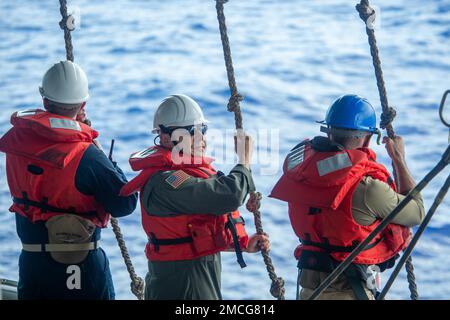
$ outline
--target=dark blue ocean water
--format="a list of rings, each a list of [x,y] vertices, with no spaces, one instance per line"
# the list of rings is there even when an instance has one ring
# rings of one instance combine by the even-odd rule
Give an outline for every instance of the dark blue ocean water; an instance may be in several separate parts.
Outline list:
[[[116,139],[116,159],[130,178],[134,176],[127,163],[128,154],[152,144],[153,137],[150,132],[153,114],[159,101],[171,93],[184,93],[192,96],[200,103],[214,128],[231,129],[234,125],[232,115],[225,110],[229,94],[213,0],[123,1],[101,1],[74,0],[69,2],[81,16],[81,26],[73,34],[75,61],[85,69],[90,81],[91,96],[87,110],[95,128],[101,132],[100,141],[106,147],[112,137]],[[280,146],[270,155],[262,156],[254,168],[256,182],[259,190],[267,195],[281,173],[278,169],[265,176],[260,170],[268,161],[278,167],[288,150],[301,139],[318,133],[318,125],[313,122],[322,119],[330,102],[343,93],[357,93],[369,98],[380,112],[377,90],[363,24],[354,8],[356,1],[332,0],[317,1],[231,0],[226,6],[227,21],[239,88],[246,98],[242,105],[245,125],[247,129],[279,129]],[[450,1],[426,0],[397,1],[379,0],[374,2],[380,10],[379,23],[376,31],[390,103],[397,108],[396,130],[406,141],[408,163],[415,178],[420,179],[438,161],[447,144],[447,131],[438,121],[437,108],[442,92],[449,88],[450,58]],[[18,1],[0,0],[0,134],[9,129],[9,116],[13,111],[40,106],[40,96],[37,89],[44,73],[52,64],[65,58],[63,37],[58,25],[60,19],[58,0]],[[445,200],[413,255],[418,285],[422,298],[445,299],[450,296],[450,222],[450,202]],[[293,252],[297,241],[289,224],[286,205],[266,197],[263,201],[263,223],[272,240],[272,256],[279,275],[285,278],[288,298],[294,299],[296,268]],[[247,255],[248,267],[240,271],[232,254],[223,254],[223,292],[225,299],[269,299],[269,281],[260,255]],[[0,156],[0,277],[17,279],[17,263],[20,247],[16,234],[13,216],[8,211],[10,199],[4,172],[4,156]],[[143,276],[147,270],[143,251],[146,239],[140,225],[139,209],[134,214],[121,220],[121,226],[138,273]],[[103,232],[103,246],[109,255],[118,299],[131,298],[128,276],[111,230]],[[407,284],[403,273],[388,297],[395,299],[409,298]],[[423,194],[427,208],[450,170],[446,170]],[[382,162],[390,165],[383,147],[373,146]],[[250,214],[242,209],[250,231],[253,227]],[[217,165],[224,172],[232,167],[232,163],[223,163]]]

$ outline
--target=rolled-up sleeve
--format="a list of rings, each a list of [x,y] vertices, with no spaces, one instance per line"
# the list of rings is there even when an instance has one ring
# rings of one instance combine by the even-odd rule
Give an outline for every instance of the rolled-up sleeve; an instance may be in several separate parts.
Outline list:
[[[165,216],[175,214],[209,214],[220,215],[230,211],[233,211],[243,204],[248,193],[253,192],[255,188],[251,173],[247,168],[241,165],[236,165],[228,175],[218,174],[206,179],[198,178],[190,176],[179,185],[175,187],[168,182],[168,178],[175,173],[173,171],[159,172],[151,178],[144,188],[142,196],[142,204],[146,211],[154,215],[158,215]]]
[[[392,212],[395,207],[406,197],[396,192],[386,183],[366,176],[358,185],[353,195],[353,216],[356,222],[362,225],[370,225],[377,219],[382,219]],[[409,227],[415,226],[421,223],[425,215],[425,211],[422,197],[419,193],[399,213],[392,222],[398,224]]]

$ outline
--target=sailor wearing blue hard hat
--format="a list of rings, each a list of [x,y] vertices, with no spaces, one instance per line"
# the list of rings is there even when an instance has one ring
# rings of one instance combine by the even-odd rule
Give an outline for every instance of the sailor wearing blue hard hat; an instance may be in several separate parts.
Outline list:
[[[321,136],[301,142],[290,151],[284,164],[284,173],[272,191],[271,196],[289,203],[289,215],[292,226],[300,242],[295,251],[299,269],[298,284],[302,289],[297,291],[299,299],[308,299],[320,284],[379,223],[382,219],[388,215],[415,185],[406,165],[403,139],[397,135],[393,140],[387,137],[383,139],[397,175],[395,184],[386,168],[376,161],[376,154],[369,147],[372,134],[381,134],[377,127],[375,110],[368,100],[360,96],[351,94],[342,96],[335,100],[328,109],[321,131],[327,133],[327,137]],[[364,299],[374,299],[377,287],[372,284],[379,283],[371,272],[376,270],[381,272],[393,266],[399,253],[409,242],[410,234],[409,228],[420,223],[425,213],[421,196],[417,195],[399,214],[386,229],[357,256],[350,267],[320,295],[318,299],[337,299],[341,300]]]
[[[376,115],[375,110],[368,100],[357,95],[350,94],[342,96],[335,100],[333,104],[328,109],[325,120],[319,122],[327,125],[327,127],[322,126],[321,131],[332,135],[344,137],[357,137],[368,136],[368,133],[378,135],[378,144],[381,133],[376,124]]]

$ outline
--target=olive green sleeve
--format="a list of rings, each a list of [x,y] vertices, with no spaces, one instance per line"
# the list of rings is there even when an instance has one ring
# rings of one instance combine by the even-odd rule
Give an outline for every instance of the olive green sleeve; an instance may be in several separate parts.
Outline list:
[[[228,175],[215,175],[206,179],[190,177],[182,183],[176,188],[166,181],[175,171],[157,172],[146,184],[142,192],[142,205],[148,213],[153,215],[164,216],[180,214],[209,214],[220,215],[230,211],[233,211],[243,204],[248,193],[253,192],[255,188],[251,173],[247,168],[241,165],[236,165]]]
[[[352,202],[353,208],[352,213],[356,222],[362,225],[370,225],[377,219],[383,219],[406,197],[396,192],[390,188],[388,184],[370,177],[364,177],[355,190]],[[409,202],[406,206],[395,218],[392,222],[398,224],[410,227],[420,224],[424,217],[425,211],[422,198],[419,193],[413,200]]]

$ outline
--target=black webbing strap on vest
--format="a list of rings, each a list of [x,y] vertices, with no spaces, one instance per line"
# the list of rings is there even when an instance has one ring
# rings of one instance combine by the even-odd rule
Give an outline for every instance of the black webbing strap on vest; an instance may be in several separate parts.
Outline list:
[[[171,245],[177,245],[181,244],[192,243],[193,242],[193,238],[189,236],[190,237],[186,237],[167,239],[160,239],[156,238],[155,234],[151,232],[150,237],[148,237],[149,244],[150,242],[154,247],[155,252],[158,252],[160,246]]]
[[[228,219],[226,226],[230,231],[232,235],[234,245],[235,253],[236,253],[237,261],[241,268],[247,267],[243,257],[242,250],[239,243],[239,237],[238,237],[236,228],[235,224],[238,223],[243,223],[239,221],[244,221],[242,217],[239,217],[243,220],[234,219],[231,212],[230,211],[227,215]]]
[[[245,224],[243,217],[233,218],[231,215],[231,213],[227,214],[228,220],[225,227],[229,229],[232,235],[234,244],[235,251],[237,256],[237,260],[239,264],[242,268],[246,267],[246,264],[243,258],[242,251],[239,244],[239,240],[236,229],[235,225],[236,223]],[[187,237],[175,238],[169,238],[161,239],[157,238],[154,233],[150,233],[150,235],[148,238],[148,242],[154,246],[155,252],[158,252],[160,246],[171,245],[177,245],[191,243],[193,242],[193,238],[191,236]]]
[[[326,240],[326,238],[324,242],[314,242],[309,239],[307,236],[304,240],[300,239],[301,243],[306,246],[312,246],[320,248],[328,252],[328,253],[339,252],[351,252],[357,247],[359,243],[357,242],[354,243],[350,246],[338,246],[329,244]],[[380,238],[366,246],[364,250],[362,251],[365,251],[371,249],[380,243],[383,239],[383,237],[380,237]]]
[[[70,207],[65,209],[52,206],[47,203],[48,199],[46,197],[43,201],[39,202],[35,201],[29,199],[26,192],[22,192],[22,198],[13,197],[13,201],[15,204],[24,205],[26,210],[31,206],[41,209],[44,212],[48,212],[65,214],[74,214],[82,216],[97,216],[97,211],[92,211],[81,213],[83,212],[77,212],[74,207]]]

